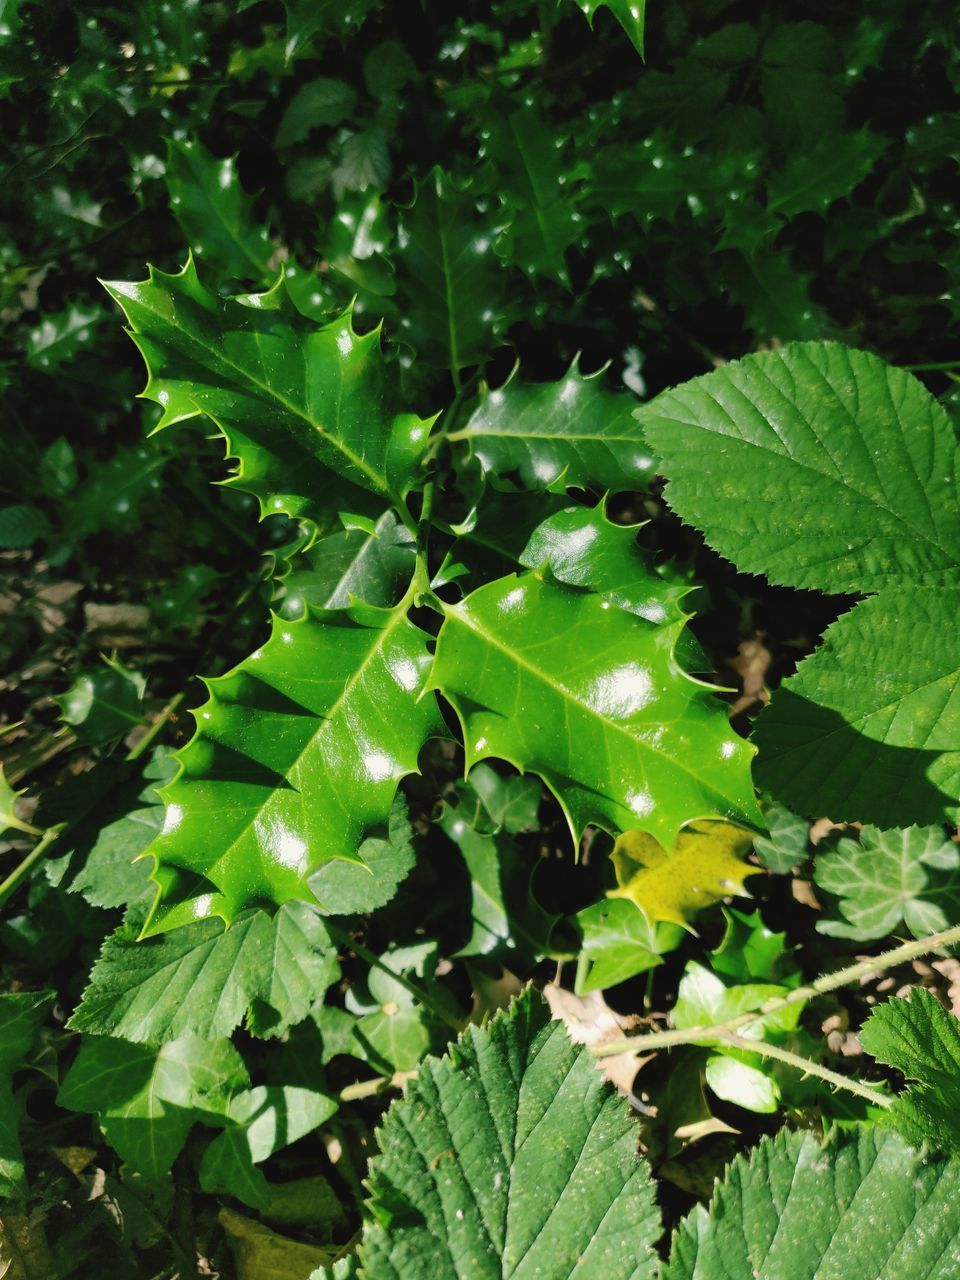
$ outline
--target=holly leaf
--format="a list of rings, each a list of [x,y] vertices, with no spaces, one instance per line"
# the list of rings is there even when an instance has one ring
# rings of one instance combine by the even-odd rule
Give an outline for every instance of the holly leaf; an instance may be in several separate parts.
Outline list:
[[[835,200],[850,194],[867,175],[888,144],[885,140],[865,129],[841,131],[824,136],[816,145],[796,150],[784,168],[770,176],[767,185],[767,206],[770,211],[789,218],[811,210],[823,214]]]
[[[941,1005],[932,993],[922,988],[913,987],[908,999],[893,997],[875,1008],[858,1035],[864,1049],[879,1061],[900,1071],[913,1083],[895,1098],[891,1109],[885,1113],[883,1120],[899,1130],[908,1141],[918,1146],[927,1143],[935,1148],[960,1154],[960,1020]]]
[[[948,1274],[960,1264],[960,1161],[940,1160],[910,1149],[898,1136],[873,1127],[857,1126],[848,1129],[834,1128],[824,1144],[808,1132],[782,1130],[773,1138],[765,1137],[749,1155],[738,1155],[717,1187],[708,1209],[698,1205],[675,1231],[662,1280],[766,1280],[789,1276],[791,1280],[825,1280],[829,1276],[842,1276],[847,1280],[872,1280],[884,1274],[900,1280],[922,1280],[930,1274]]]
[[[411,1280],[427,1273],[492,1277],[523,1271],[560,1278],[576,1275],[643,1280],[656,1274],[652,1245],[661,1231],[650,1180],[636,1152],[636,1132],[627,1103],[605,1083],[586,1048],[572,1045],[561,1022],[551,1021],[544,1001],[529,990],[483,1028],[469,1027],[447,1058],[425,1060],[403,1099],[395,1102],[378,1134],[379,1153],[371,1162],[368,1183],[373,1217],[365,1226],[359,1257],[362,1273]]]
[[[168,275],[152,270],[146,282],[108,284],[108,291],[121,304],[149,370],[145,396],[164,406],[157,430],[206,414],[224,437],[228,454],[239,462],[231,482],[257,495],[263,515],[281,512],[330,527],[338,510],[379,517],[386,499],[400,504],[413,484],[430,423],[398,410],[396,390],[382,358],[378,331],[360,336],[353,331],[349,313],[321,326],[295,311],[282,278],[268,294],[222,300],[201,285],[192,258],[178,275]]]
[[[753,844],[753,834],[728,822],[701,821],[692,823],[679,832],[669,853],[653,836],[642,830],[627,830],[617,838],[612,855],[618,886],[609,896],[631,900],[652,922],[668,921],[690,930],[692,917],[701,910],[732,895],[749,896],[744,884],[745,877],[762,871],[742,861]]]
[[[759,823],[749,777],[750,747],[730,731],[723,709],[704,686],[687,677],[672,655],[683,622],[658,625],[616,608],[598,595],[545,581],[532,573],[493,582],[446,609],[430,683],[452,703],[463,728],[467,767],[490,755],[504,759],[521,771],[538,773],[558,798],[576,840],[589,823],[615,833],[641,827],[669,848],[683,824],[708,815]]]
[[[596,13],[601,8],[607,8],[620,24],[638,53],[642,58],[644,53],[644,40],[646,0],[575,0],[592,29]]]
[[[912,589],[906,586],[865,600],[827,629],[820,648],[801,663],[796,675],[785,680],[757,721],[754,739],[759,748],[758,783],[798,813],[828,814],[834,821],[870,821],[883,829],[955,821],[960,812],[960,704],[952,695],[960,670],[960,637],[952,622],[960,606],[960,588]]]
[[[141,707],[146,681],[141,674],[126,667],[118,660],[101,655],[102,665],[76,676],[69,689],[54,699],[60,709],[60,718],[73,728],[77,743],[86,746],[104,746],[125,736],[133,727],[141,724],[143,719]]]
[[[390,812],[387,832],[382,836],[370,836],[359,846],[357,862],[340,859],[332,859],[321,865],[311,878],[311,888],[321,903],[325,914],[334,915],[369,913],[387,904],[394,896],[399,886],[414,867],[416,860],[412,831],[403,794],[398,791]]]
[[[316,911],[303,903],[287,903],[272,917],[260,910],[243,913],[226,930],[217,920],[196,921],[161,937],[138,941],[136,923],[126,923],[107,938],[79,1005],[68,1023],[73,1030],[124,1038],[131,1041],[162,1043],[193,1033],[215,1039],[228,1036],[243,1021],[255,1035],[274,1037],[305,1018],[313,1004],[339,976],[336,948]]]
[[[218,915],[228,921],[245,908],[295,899],[318,902],[310,877],[330,858],[343,858],[363,866],[359,850],[366,837],[383,835],[399,780],[418,769],[418,753],[428,738],[445,732],[433,699],[419,700],[431,662],[426,635],[407,619],[404,607],[388,611],[357,605],[345,610],[311,612],[298,621],[276,620],[267,643],[233,671],[208,683],[210,701],[197,712],[197,735],[177,754],[182,773],[162,792],[167,806],[164,829],[149,850],[156,860],[157,902],[147,933],[190,922],[199,915]]]
[[[632,903],[623,899],[609,899],[594,904],[580,911],[574,919],[581,936],[581,952],[590,962],[586,972],[577,976],[576,994],[585,995],[592,991],[607,989],[661,964],[661,956],[677,947],[683,936],[683,930],[670,922],[653,923]]]
[[[108,1037],[86,1038],[57,1095],[57,1103],[68,1110],[96,1113],[103,1133],[119,1156],[145,1177],[155,1181],[168,1173],[196,1122],[222,1124],[232,1095],[250,1084],[241,1056],[227,1040],[185,1036],[157,1047]]]
[[[270,274],[270,262],[276,248],[254,215],[253,201],[240,184],[234,157],[215,158],[196,139],[167,139],[167,161],[164,176],[172,211],[195,257],[217,276],[262,283]]]
[[[830,915],[817,921],[817,931],[831,936],[870,940],[898,933],[902,924],[917,938],[943,930],[960,921],[960,847],[945,836],[942,827],[911,828],[885,831],[867,825],[860,833],[860,841],[841,837],[835,851],[818,854],[813,874],[816,885],[835,898]]]
[[[420,354],[450,370],[456,382],[461,369],[482,362],[497,343],[507,315],[504,300],[506,275],[492,248],[497,228],[480,219],[472,190],[458,188],[442,170],[436,167],[419,188],[413,206],[401,211],[399,238],[405,246],[403,257],[408,302],[401,326]]]
[[[53,997],[52,991],[0,993],[0,1194],[7,1198],[24,1192],[24,1165],[18,1130],[20,1107],[13,1094],[13,1075],[23,1064],[24,1056],[28,1053]]]
[[[28,332],[26,342],[26,363],[45,372],[56,369],[73,359],[78,353],[89,348],[94,339],[96,327],[106,318],[106,314],[101,308],[85,307],[74,305],[61,312],[45,316],[41,323]]]
[[[344,608],[358,600],[381,608],[397,605],[410,581],[415,561],[415,539],[392,510],[388,510],[375,522],[363,522],[318,540],[297,557],[290,572],[283,579],[282,615],[291,618],[301,617],[308,607],[333,609]]]
[[[903,583],[937,585],[955,581],[960,570],[960,506],[957,494],[957,445],[947,413],[912,375],[867,353],[832,343],[802,343],[752,355],[666,392],[634,411],[647,442],[663,458],[667,501],[684,518],[703,530],[710,544],[745,572],[764,574],[772,583],[831,592],[868,592]]]
[[[33,835],[40,835],[40,830],[16,815],[16,800],[26,792],[17,791],[12,788],[6,779],[2,763],[0,763],[0,835],[11,829]]]
[[[463,428],[449,435],[450,442],[466,441],[486,471],[499,475],[516,473],[521,483],[530,490],[561,486],[592,487],[613,491],[647,487],[658,466],[632,416],[637,402],[625,392],[611,392],[602,385],[603,371],[583,377],[575,361],[564,377],[553,383],[520,383],[514,374],[501,388],[486,392]]]
[[[494,99],[494,110],[489,116],[481,133],[483,153],[489,158],[495,174],[494,183],[509,221],[498,246],[507,260],[531,275],[548,275],[570,288],[565,252],[580,236],[580,215],[576,212],[569,164],[565,161],[555,132],[547,128],[536,107],[530,106],[515,111]]]

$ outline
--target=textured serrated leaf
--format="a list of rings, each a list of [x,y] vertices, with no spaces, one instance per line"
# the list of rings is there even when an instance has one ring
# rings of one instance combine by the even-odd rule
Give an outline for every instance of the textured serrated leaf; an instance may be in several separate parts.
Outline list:
[[[168,1172],[196,1122],[223,1123],[232,1095],[250,1084],[240,1053],[226,1040],[186,1036],[157,1047],[106,1037],[86,1038],[57,1095],[58,1104],[69,1110],[97,1113],[103,1133],[120,1157],[147,1178],[158,1179]]]
[[[383,836],[371,836],[364,840],[358,851],[359,862],[333,859],[323,864],[311,877],[311,888],[321,903],[325,914],[336,915],[371,912],[388,903],[413,867],[416,859],[413,843],[413,833],[403,795],[398,792],[389,816],[388,828]]]
[[[884,139],[863,129],[853,132],[842,132],[825,137],[815,146],[798,151],[781,171],[772,175],[767,184],[767,201],[769,209],[786,217],[812,210],[823,213],[835,199],[851,194],[855,186],[864,179],[887,144]]]
[[[856,1127],[849,1130],[836,1129],[822,1146],[811,1133],[782,1131],[774,1138],[764,1138],[755,1150],[734,1160],[707,1209],[698,1206],[676,1230],[662,1280],[843,1280],[877,1280],[881,1277],[912,1280],[951,1275],[960,1265],[960,1161],[937,1160],[913,1151],[897,1136],[874,1128]]]
[[[287,903],[272,917],[261,911],[246,912],[225,929],[217,921],[203,920],[175,930],[166,936],[137,942],[137,929],[125,924],[106,940],[80,1004],[70,1020],[72,1030],[121,1037],[131,1041],[161,1043],[192,1033],[215,1039],[228,1036],[243,1020],[256,1035],[277,1035],[306,1017],[312,1003],[321,997],[339,975],[336,948],[315,910],[302,903]]]
[[[764,574],[772,583],[830,591],[871,591],[896,582],[939,584],[955,580],[960,572],[960,511],[957,494],[957,444],[947,413],[914,377],[870,354],[831,343],[803,343],[746,357],[667,392],[635,411],[646,439],[663,460],[667,500],[681,516],[703,530],[710,544],[743,571]]]
[[[960,810],[960,695],[956,686],[960,667],[960,637],[954,624],[960,605],[960,589],[904,588],[867,599],[829,628],[819,649],[802,663],[796,675],[785,681],[757,722],[755,737],[759,750],[757,776],[760,784],[799,813],[828,814],[835,821],[867,821],[884,828],[951,821]]]
[[[750,896],[743,882],[747,876],[760,873],[760,869],[742,861],[754,842],[752,833],[729,823],[704,821],[690,824],[681,831],[669,852],[652,836],[641,830],[627,830],[617,838],[612,855],[619,886],[609,896],[629,899],[653,922],[666,921],[689,928],[696,913],[728,896]]]
[[[265,515],[280,512],[330,525],[337,510],[380,516],[384,497],[400,503],[412,485],[430,424],[399,409],[393,381],[382,357],[378,332],[357,336],[348,314],[321,326],[294,310],[282,278],[268,294],[242,299],[221,299],[202,286],[191,259],[179,274],[168,275],[152,270],[147,281],[106,286],[123,308],[148,368],[149,379],[144,395],[164,406],[160,428],[206,414],[224,435],[228,454],[240,463],[232,482],[256,494]]]
[[[454,705],[463,727],[467,764],[493,755],[541,776],[560,801],[576,838],[589,823],[614,832],[642,827],[669,848],[683,824],[707,816],[759,822],[749,776],[750,747],[731,731],[722,707],[707,689],[684,674],[673,654],[682,623],[656,625],[615,607],[598,595],[544,581],[532,573],[495,581],[446,609],[431,682]]]
[[[470,189],[460,190],[438,167],[424,180],[410,209],[401,211],[400,233],[408,299],[402,327],[421,354],[449,369],[456,379],[461,369],[482,362],[497,343],[507,313],[504,301],[506,273],[493,251],[493,239],[498,228],[481,220],[476,211],[476,200]]]
[[[352,86],[345,81],[323,77],[317,77],[300,86],[287,106],[278,126],[275,145],[282,148],[303,141],[315,127],[337,125],[349,117],[356,103],[356,93]]]
[[[448,1058],[426,1060],[403,1100],[394,1103],[378,1135],[380,1154],[372,1159],[368,1183],[374,1219],[365,1229],[360,1251],[361,1273],[373,1280],[416,1280],[426,1274],[488,1278],[549,1276],[553,1280],[575,1276],[588,1280],[641,1280],[656,1274],[652,1245],[661,1230],[650,1183],[636,1152],[636,1133],[627,1102],[612,1093],[585,1047],[572,1045],[561,1022],[550,1021],[546,1006],[534,992],[527,992],[483,1029],[469,1027]]]
[[[20,1109],[13,1095],[13,1074],[22,1065],[23,1057],[29,1050],[53,996],[52,991],[0,993],[0,1195],[5,1197],[21,1193],[24,1188],[24,1165],[18,1130]]]
[[[170,138],[164,177],[172,211],[193,253],[207,268],[219,276],[262,283],[270,273],[269,264],[275,250],[266,231],[255,218],[252,199],[241,187],[234,157],[216,158],[195,139],[177,140]]]
[[[913,1083],[894,1100],[893,1106],[882,1118],[899,1130],[913,1144],[925,1143],[960,1155],[960,1020],[945,1009],[931,992],[915,986],[907,999],[893,997],[875,1008],[858,1034],[865,1050],[878,1060],[902,1072]]]
[[[424,634],[407,619],[405,609],[383,610],[357,605],[347,610],[310,613],[297,621],[276,620],[269,640],[234,671],[209,683],[210,701],[197,712],[197,734],[178,755],[183,770],[163,793],[167,806],[164,830],[148,851],[157,859],[158,904],[147,931],[188,923],[199,915],[218,915],[229,921],[243,908],[298,899],[317,902],[310,876],[331,857],[357,861],[362,840],[384,832],[399,780],[418,769],[417,756],[426,739],[444,731],[433,699],[418,701],[431,661]]]
[[[817,931],[832,936],[868,940],[895,934],[903,923],[915,937],[922,937],[960,923],[960,846],[946,837],[942,827],[912,828],[886,831],[867,826],[860,832],[860,841],[840,838],[836,850],[818,854],[813,874],[816,885],[839,900],[831,914],[817,922]]]
[[[532,490],[558,484],[614,490],[645,488],[658,466],[632,416],[637,403],[629,394],[611,392],[602,385],[602,372],[583,377],[575,363],[560,381],[545,383],[522,383],[514,377],[498,389],[485,393],[464,428],[449,435],[451,441],[466,440],[485,469],[501,475],[516,472],[521,482]]]

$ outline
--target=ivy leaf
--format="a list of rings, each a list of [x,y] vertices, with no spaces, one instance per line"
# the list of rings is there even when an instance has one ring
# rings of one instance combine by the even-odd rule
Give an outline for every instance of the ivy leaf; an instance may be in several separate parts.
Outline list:
[[[866,825],[860,833],[860,841],[842,837],[835,851],[818,854],[813,875],[816,886],[839,899],[829,917],[817,921],[817,931],[831,936],[870,940],[896,934],[903,923],[916,938],[937,932],[960,921],[960,847],[938,827],[914,828],[884,831]]]
[[[145,1177],[155,1180],[168,1173],[196,1122],[222,1124],[232,1095],[250,1084],[241,1056],[227,1040],[186,1036],[158,1047],[105,1037],[86,1038],[57,1095],[57,1103],[68,1110],[96,1113],[106,1138],[120,1157]]]
[[[960,606],[960,589],[903,588],[867,599],[829,628],[819,649],[802,663],[795,676],[786,679],[758,720],[754,737],[759,749],[758,782],[797,812],[829,815],[835,821],[869,821],[883,828],[954,821],[960,810],[960,704],[953,694],[960,668],[960,638],[952,622]]]
[[[37,1032],[53,997],[51,991],[0,994],[0,1195],[7,1197],[16,1196],[24,1191],[24,1166],[18,1131],[20,1108],[14,1097],[12,1079],[32,1045]]]
[[[210,701],[197,712],[198,733],[178,755],[183,771],[163,792],[167,808],[164,830],[150,849],[157,862],[158,903],[146,931],[154,932],[192,921],[198,913],[231,919],[244,908],[297,899],[316,902],[310,876],[331,857],[357,862],[363,839],[383,834],[400,778],[418,770],[417,754],[428,738],[445,733],[433,699],[418,700],[431,664],[426,635],[407,619],[405,609],[384,610],[358,605],[346,610],[310,613],[297,622],[275,621],[269,641],[232,672],[208,683]]]
[[[581,953],[589,959],[589,968],[577,977],[576,994],[585,995],[592,991],[607,989],[661,964],[661,955],[678,947],[684,931],[673,923],[653,923],[631,902],[624,899],[609,899],[591,905],[576,914],[575,922],[581,935]]]
[[[768,870],[777,874],[786,875],[806,859],[809,842],[809,823],[782,805],[774,802],[764,806],[764,818],[770,837],[759,836],[754,839],[754,850],[763,866]]]
[[[74,305],[61,312],[46,316],[39,325],[29,331],[26,342],[26,361],[28,365],[46,371],[54,370],[75,357],[79,351],[88,349],[94,338],[94,330],[105,318],[105,313],[101,308],[85,307]]]
[[[81,1001],[68,1023],[73,1030],[143,1042],[163,1043],[193,1033],[216,1039],[228,1036],[244,1019],[253,1034],[273,1037],[305,1018],[311,1006],[339,976],[336,948],[316,911],[302,903],[287,903],[272,917],[261,911],[246,912],[225,929],[215,920],[196,921],[159,938],[137,941],[137,925],[127,922],[106,939]]]
[[[774,1138],[764,1137],[755,1151],[736,1157],[707,1209],[698,1205],[676,1230],[662,1280],[770,1280],[781,1276],[796,1280],[822,1280],[835,1276],[850,1280],[874,1280],[884,1274],[901,1280],[921,1280],[930,1275],[947,1274],[960,1263],[960,1161],[938,1160],[910,1149],[898,1136],[872,1127],[858,1126],[848,1129],[834,1128],[823,1146],[811,1133],[782,1130]]]
[[[415,561],[415,542],[412,534],[400,521],[391,509],[374,522],[360,522],[316,541],[294,561],[294,568],[283,579],[283,617],[300,618],[308,608],[346,608],[355,600],[380,607],[391,607],[398,603],[411,578]]]
[[[597,10],[604,6],[611,12],[623,28],[637,52],[642,58],[644,53],[644,37],[646,0],[574,0],[587,18],[588,22],[592,28]]]
[[[268,294],[246,299],[219,299],[201,284],[191,258],[180,274],[168,275],[152,270],[146,282],[112,284],[107,289],[123,308],[148,367],[149,379],[144,395],[164,406],[159,429],[206,413],[224,437],[228,454],[240,464],[232,482],[258,496],[263,513],[307,517],[329,527],[337,510],[380,516],[384,498],[400,503],[412,485],[430,424],[397,409],[396,393],[382,356],[378,332],[357,336],[347,314],[321,327],[294,310],[282,278]]]
[[[473,825],[477,827],[481,809],[495,829],[502,828],[510,834],[533,830],[537,823],[541,789],[539,781],[516,775],[503,777],[487,764],[479,764],[472,769],[467,784],[460,788],[463,798],[471,791],[477,803],[474,810]]]
[[[872,355],[831,343],[802,343],[752,355],[664,393],[635,411],[646,439],[663,460],[667,501],[681,516],[703,530],[710,544],[745,572],[764,574],[772,583],[831,592],[869,592],[890,584],[944,584],[960,575],[960,507],[957,495],[957,446],[948,414],[914,377]]]
[[[260,283],[268,277],[275,247],[253,213],[253,200],[240,185],[235,158],[216,158],[195,139],[167,139],[168,154],[164,177],[172,211],[193,253],[207,269],[220,276]]]
[[[612,855],[619,886],[609,896],[628,899],[641,909],[651,922],[668,921],[690,930],[694,914],[730,895],[749,896],[744,884],[746,876],[760,873],[760,869],[744,863],[743,858],[752,846],[753,833],[726,822],[703,821],[691,824],[680,831],[669,853],[653,836],[641,830],[627,830],[617,838]]]
[[[66,692],[54,698],[60,709],[60,718],[73,728],[77,744],[88,746],[104,746],[121,738],[143,721],[141,707],[146,681],[141,674],[126,667],[118,660],[102,656],[102,666],[78,675]]]
[[[879,1061],[902,1072],[907,1079],[916,1082],[895,1098],[893,1106],[883,1118],[915,1145],[926,1144],[960,1154],[960,1020],[941,1005],[933,994],[922,988],[913,987],[907,1000],[895,996],[876,1007],[858,1034],[863,1047]]]
[[[438,1022],[429,1008],[418,1000],[406,986],[398,980],[398,976],[414,976],[420,989],[427,992],[432,1003],[444,1003],[453,1017],[461,1016],[448,994],[435,980],[438,952],[436,942],[427,942],[407,947],[391,947],[380,956],[380,964],[370,969],[365,986],[356,984],[347,992],[347,1010],[361,1015],[353,1025],[349,1051],[371,1063],[378,1071],[415,1071],[425,1055],[449,1038],[449,1032]]]
[[[579,218],[568,180],[572,172],[557,144],[557,134],[547,128],[536,106],[511,111],[510,105],[494,99],[494,108],[481,133],[484,154],[489,158],[495,174],[495,188],[510,219],[502,238],[506,258],[529,274],[547,274],[570,288],[565,253],[580,235]]]
[[[363,1274],[410,1280],[428,1273],[482,1278],[523,1273],[639,1280],[656,1274],[652,1245],[661,1231],[650,1182],[636,1151],[636,1132],[626,1101],[612,1093],[584,1047],[575,1047],[538,996],[528,991],[482,1029],[469,1027],[449,1057],[425,1060],[404,1099],[394,1103],[378,1135],[380,1154],[371,1161],[369,1177],[373,1221],[365,1225],[359,1260]]]
[[[226,1113],[228,1127],[210,1143],[204,1153],[199,1170],[200,1186],[208,1192],[233,1195],[255,1209],[266,1210],[271,1205],[270,1185],[256,1166],[277,1151],[299,1140],[326,1122],[338,1109],[338,1101],[314,1089],[295,1086],[262,1085],[234,1095],[230,1100]]]
[[[750,747],[730,731],[724,712],[707,689],[684,674],[672,654],[682,623],[656,625],[616,608],[600,597],[527,574],[490,583],[445,610],[431,682],[454,706],[463,727],[467,766],[492,755],[540,775],[559,800],[576,839],[589,823],[615,833],[642,827],[669,848],[683,824],[708,815],[760,822],[749,779]]]
[[[632,417],[637,402],[625,392],[611,392],[602,386],[603,371],[584,377],[575,362],[560,381],[545,383],[521,383],[514,376],[498,389],[485,393],[464,427],[447,438],[452,441],[465,440],[486,471],[501,475],[515,472],[523,485],[531,490],[560,485],[615,490],[645,488],[657,469],[657,463]]]
[[[497,343],[506,317],[504,298],[506,276],[492,249],[496,228],[479,218],[471,189],[459,189],[441,169],[435,168],[419,188],[413,206],[401,212],[399,233],[404,253],[409,304],[401,325],[420,354],[450,370],[456,381],[462,369],[482,362]]]

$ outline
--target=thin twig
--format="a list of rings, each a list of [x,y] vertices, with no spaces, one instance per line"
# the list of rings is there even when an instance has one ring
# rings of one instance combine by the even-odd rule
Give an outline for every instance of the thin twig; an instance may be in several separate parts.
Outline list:
[[[835,1088],[845,1090],[866,1099],[872,1104],[887,1108],[893,1106],[892,1099],[880,1093],[876,1089],[833,1071],[818,1063],[794,1053],[777,1045],[762,1041],[748,1040],[734,1034],[728,1034],[721,1039],[734,1047],[782,1062],[795,1068],[806,1075],[814,1075],[828,1082]]]

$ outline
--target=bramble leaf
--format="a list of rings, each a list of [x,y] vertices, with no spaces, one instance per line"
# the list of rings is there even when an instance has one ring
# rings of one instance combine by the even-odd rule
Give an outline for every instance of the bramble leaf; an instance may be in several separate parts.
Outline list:
[[[522,383],[513,376],[503,386],[485,393],[464,427],[447,437],[453,442],[465,440],[486,470],[499,475],[516,472],[521,483],[531,490],[560,485],[616,490],[645,488],[658,467],[632,415],[637,401],[625,392],[612,392],[602,385],[602,371],[584,377],[574,363],[563,378],[556,382]]]
[[[894,1099],[893,1106],[882,1119],[899,1130],[910,1142],[918,1145],[925,1143],[960,1154],[960,1020],[942,1006],[932,993],[920,987],[913,987],[908,999],[894,997],[877,1006],[859,1032],[859,1038],[865,1050],[879,1061],[900,1071],[914,1083]]]
[[[904,588],[866,599],[829,628],[819,649],[801,663],[796,675],[785,680],[757,721],[754,739],[759,749],[757,782],[799,813],[827,814],[835,821],[870,821],[883,828],[953,821],[960,812],[960,696],[956,693],[960,665],[960,637],[953,622],[960,608],[960,588]]]
[[[848,1130],[835,1128],[823,1145],[811,1133],[782,1131],[774,1138],[764,1137],[757,1148],[733,1161],[707,1209],[698,1205],[676,1230],[662,1280],[816,1280],[875,1280],[882,1275],[907,1280],[950,1274],[960,1265],[960,1161],[939,1160],[912,1150],[896,1135],[860,1125]]]
[[[680,831],[670,852],[643,830],[627,830],[617,838],[612,855],[619,886],[609,896],[627,899],[639,907],[651,922],[668,921],[691,930],[691,916],[730,895],[750,896],[744,885],[745,877],[762,871],[742,861],[753,844],[753,834],[729,823],[704,821],[691,824]]]
[[[218,921],[201,920],[160,937],[137,941],[137,928],[126,923],[106,940],[80,1004],[68,1023],[73,1030],[125,1038],[129,1041],[163,1043],[191,1033],[214,1039],[228,1036],[243,1020],[254,1035],[275,1036],[305,1018],[312,1004],[339,976],[336,948],[316,911],[305,904],[293,902],[283,906],[273,917],[260,910],[244,913],[225,930]]]
[[[890,584],[945,584],[960,575],[960,515],[956,440],[947,413],[914,376],[867,353],[832,343],[801,343],[749,356],[666,392],[635,411],[647,442],[663,458],[667,501],[684,518],[703,530],[709,544],[745,572],[764,574],[772,583],[837,592],[869,592]]]
[[[749,778],[750,747],[731,731],[722,709],[707,688],[684,674],[672,654],[683,623],[654,624],[614,607],[600,596],[543,580],[532,573],[493,582],[446,609],[430,683],[453,704],[463,727],[467,765],[493,755],[540,775],[558,798],[576,839],[589,823],[615,833],[642,827],[668,848],[685,822],[715,816],[748,822],[760,821]]]
[[[552,1021],[541,998],[529,990],[482,1029],[470,1026],[447,1057],[425,1060],[402,1101],[395,1102],[378,1134],[380,1154],[371,1161],[369,1179],[373,1220],[365,1226],[359,1265],[366,1276],[408,1280],[428,1274],[472,1276],[479,1280],[510,1275],[644,1280],[655,1275],[654,1241],[661,1232],[650,1181],[636,1151],[636,1132],[627,1102],[612,1092],[585,1048],[572,1045],[561,1022]]]
[[[149,371],[145,396],[164,406],[158,429],[206,414],[225,438],[228,455],[239,461],[231,482],[257,495],[264,515],[282,512],[330,527],[340,511],[379,517],[386,500],[400,503],[412,486],[430,423],[399,410],[396,391],[380,350],[379,332],[356,335],[348,313],[322,326],[295,311],[282,278],[268,294],[222,300],[203,286],[191,259],[179,274],[169,275],[153,270],[143,283],[114,283],[106,287],[123,308]]]
[[[842,837],[835,850],[818,854],[814,870],[815,885],[839,899],[833,912],[816,923],[819,933],[865,941],[897,933],[903,923],[918,938],[960,923],[960,847],[938,827],[916,828],[884,831],[866,825],[861,832],[859,841]]]
[[[231,673],[209,682],[210,701],[197,712],[197,734],[178,755],[182,773],[162,792],[167,806],[164,829],[148,851],[155,856],[159,900],[147,932],[191,922],[199,915],[218,915],[229,921],[245,908],[295,899],[318,902],[310,877],[329,859],[343,858],[363,866],[359,850],[366,837],[383,835],[400,778],[417,770],[417,754],[428,738],[445,732],[433,699],[418,700],[431,662],[426,635],[407,619],[405,607],[385,611],[358,604],[346,610],[311,612],[296,622],[276,620],[269,640]]]
[[[276,250],[266,231],[255,219],[252,199],[241,187],[234,158],[215,158],[197,139],[169,140],[165,178],[172,211],[193,253],[207,269],[221,277],[252,281],[259,284],[270,274],[270,262]]]

